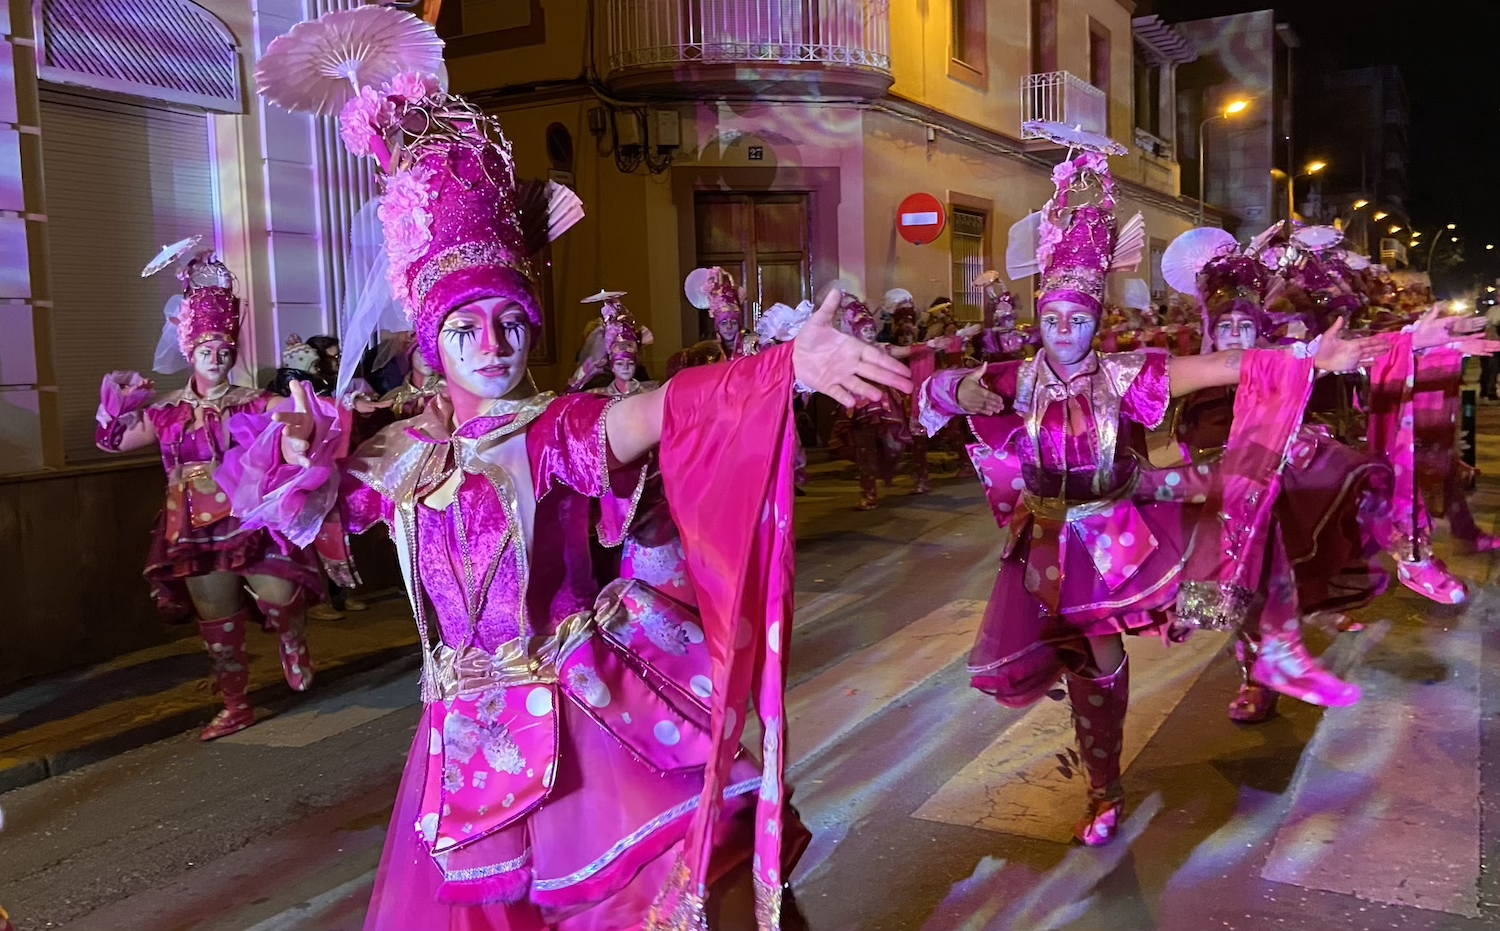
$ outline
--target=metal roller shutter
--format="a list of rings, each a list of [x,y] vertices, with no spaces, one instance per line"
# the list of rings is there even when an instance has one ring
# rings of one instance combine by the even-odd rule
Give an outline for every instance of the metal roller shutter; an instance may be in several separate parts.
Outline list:
[[[199,233],[212,243],[215,231],[215,202],[208,120],[202,115],[45,90],[42,95],[41,122],[53,303],[53,351],[67,462],[80,463],[105,457],[92,444],[100,378],[111,369],[135,370],[155,379],[159,389],[179,388],[186,376],[158,376],[150,372],[163,321],[162,307],[179,285],[168,272],[142,281],[139,270],[162,245]]]

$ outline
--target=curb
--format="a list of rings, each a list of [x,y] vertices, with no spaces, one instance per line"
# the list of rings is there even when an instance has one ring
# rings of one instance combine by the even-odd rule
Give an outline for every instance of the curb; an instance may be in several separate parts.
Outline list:
[[[214,705],[143,722],[78,746],[65,749],[43,757],[19,758],[0,769],[0,794],[41,782],[45,780],[206,725],[220,709]],[[328,685],[406,659],[416,668],[418,664],[413,644],[379,650],[317,672],[315,684]],[[303,697],[279,682],[249,692],[249,698],[257,708],[271,712],[258,720],[264,720],[295,707]]]

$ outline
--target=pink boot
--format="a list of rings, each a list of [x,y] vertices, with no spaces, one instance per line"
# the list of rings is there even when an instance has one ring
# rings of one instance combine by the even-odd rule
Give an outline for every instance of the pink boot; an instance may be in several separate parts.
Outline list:
[[[1229,707],[1229,719],[1237,723],[1260,723],[1269,718],[1275,710],[1279,693],[1255,681],[1251,673],[1258,651],[1258,645],[1243,634],[1236,644],[1236,655],[1242,671],[1242,684],[1236,697]]]
[[[248,657],[245,649],[246,627],[249,621],[249,611],[241,611],[227,618],[211,621],[199,621],[199,628],[210,657],[215,682],[226,706],[204,730],[201,739],[207,741],[231,734],[254,724],[254,714],[247,698],[249,680]]]
[[[1123,727],[1128,704],[1129,678],[1127,657],[1113,674],[1091,679],[1068,671],[1065,677],[1082,764],[1090,782],[1088,814],[1075,825],[1074,833],[1077,840],[1087,846],[1104,846],[1116,836],[1123,811],[1123,792],[1120,782],[1120,766],[1123,747]]]
[[[306,639],[306,614],[303,607],[303,596],[300,590],[288,604],[277,604],[257,598],[256,602],[266,619],[267,627],[279,635],[279,648],[285,681],[294,691],[304,692],[311,688],[315,672]]]
[[[1449,571],[1445,564],[1435,556],[1428,554],[1426,558],[1410,561],[1398,559],[1397,579],[1408,588],[1438,603],[1455,605],[1464,603],[1467,599],[1466,585]]]
[[[1305,702],[1325,707],[1346,707],[1358,702],[1362,692],[1358,686],[1344,681],[1322,667],[1306,649],[1300,633],[1300,616],[1297,609],[1295,584],[1284,549],[1275,546],[1272,553],[1267,598],[1259,618],[1259,642],[1249,676],[1254,683]]]

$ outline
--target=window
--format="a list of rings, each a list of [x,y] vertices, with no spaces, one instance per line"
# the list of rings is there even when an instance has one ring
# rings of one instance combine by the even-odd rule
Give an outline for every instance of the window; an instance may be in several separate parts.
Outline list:
[[[1108,92],[1110,80],[1110,33],[1106,28],[1091,20],[1089,38],[1089,81],[1096,88]]]
[[[956,317],[963,320],[980,320],[983,314],[983,296],[981,291],[973,287],[972,281],[985,270],[987,214],[979,210],[956,207],[952,211],[951,255],[952,259],[951,289]]]
[[[1136,127],[1157,137],[1161,137],[1160,102],[1161,68],[1151,64],[1138,55],[1135,61],[1135,90],[1134,94],[1135,122]]]
[[[981,83],[985,82],[987,70],[985,0],[950,0],[952,19],[950,76],[972,83]]]
[[[1048,73],[1057,71],[1057,0],[1031,0],[1031,43],[1032,73]]]

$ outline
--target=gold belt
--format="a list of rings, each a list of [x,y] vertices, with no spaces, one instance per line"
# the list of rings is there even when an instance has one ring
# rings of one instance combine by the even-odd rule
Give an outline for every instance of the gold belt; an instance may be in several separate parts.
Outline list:
[[[1140,474],[1137,470],[1125,484],[1103,497],[1080,503],[1069,503],[1066,498],[1037,496],[1028,491],[1023,491],[1022,500],[1028,511],[1036,517],[1053,522],[1074,522],[1108,513],[1118,502],[1132,496],[1139,483]]]
[[[474,645],[456,649],[440,643],[433,652],[436,666],[436,690],[441,700],[473,696],[489,690],[529,684],[552,684],[559,681],[561,668],[567,658],[593,635],[596,625],[593,610],[573,614],[562,622],[553,634],[528,640],[519,637],[506,642],[492,653]]]

